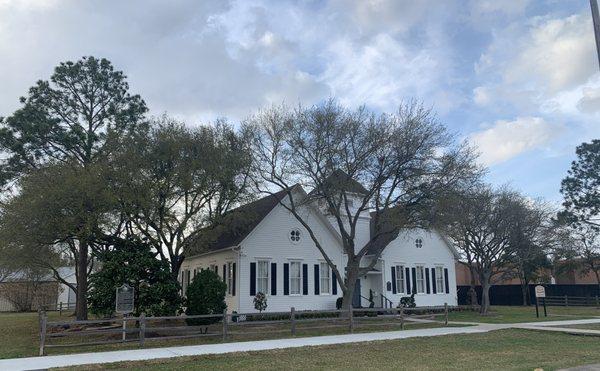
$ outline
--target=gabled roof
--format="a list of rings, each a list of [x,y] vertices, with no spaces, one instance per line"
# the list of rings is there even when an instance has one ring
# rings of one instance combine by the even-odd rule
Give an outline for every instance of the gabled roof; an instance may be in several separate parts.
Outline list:
[[[368,248],[367,255],[371,255],[376,254],[397,238],[402,228],[395,230],[395,228],[402,219],[403,215],[401,210],[399,207],[395,207],[379,212],[379,218],[375,218],[377,212],[371,212],[370,231],[372,237],[377,233],[381,233],[381,235],[373,240]],[[434,230],[439,236],[457,260],[460,258],[460,255],[454,246],[443,233],[436,230]],[[422,226],[421,229],[425,229]]]
[[[184,255],[191,256],[237,246],[245,239],[248,235],[273,209],[286,195],[288,190],[283,190],[278,192],[241,206],[226,213],[219,222],[209,227],[204,228],[198,232],[197,236],[186,250]]]
[[[367,194],[368,192],[360,183],[351,177],[343,171],[338,169],[332,172],[323,182],[322,188],[325,188],[333,193],[336,190],[359,194]],[[314,190],[310,193],[312,194],[316,191]]]

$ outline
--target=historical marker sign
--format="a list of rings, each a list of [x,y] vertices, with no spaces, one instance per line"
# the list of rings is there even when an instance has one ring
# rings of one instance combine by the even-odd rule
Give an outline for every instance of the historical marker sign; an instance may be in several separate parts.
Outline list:
[[[536,298],[545,298],[545,290],[544,286],[538,285],[535,288],[535,294]]]
[[[124,284],[116,289],[116,313],[127,314],[133,312],[134,306],[134,288],[133,288],[127,284]]]

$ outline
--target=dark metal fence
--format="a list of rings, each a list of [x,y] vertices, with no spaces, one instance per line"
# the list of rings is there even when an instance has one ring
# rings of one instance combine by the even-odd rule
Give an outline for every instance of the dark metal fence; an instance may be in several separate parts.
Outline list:
[[[563,285],[561,284],[544,284],[546,295],[551,296],[585,297],[594,298],[600,295],[598,285],[592,284]],[[490,299],[491,305],[523,305],[523,297],[520,285],[493,285],[490,289]],[[468,305],[468,291],[471,286],[465,285],[457,286],[458,305]],[[529,302],[535,304],[535,285],[533,284],[528,286]],[[476,286],[476,291],[480,305],[481,295],[481,286]]]

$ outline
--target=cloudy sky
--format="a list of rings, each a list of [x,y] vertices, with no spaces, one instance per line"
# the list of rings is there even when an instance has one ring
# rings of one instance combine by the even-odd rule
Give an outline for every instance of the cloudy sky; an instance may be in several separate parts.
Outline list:
[[[8,115],[18,107],[18,100],[36,80],[48,78],[57,63],[90,55],[107,58],[128,75],[132,92],[141,94],[154,114],[166,112],[193,125],[225,116],[235,123],[261,106],[283,102],[309,105],[333,97],[351,107],[363,104],[378,112],[392,111],[404,100],[416,98],[434,109],[442,121],[461,138],[468,139],[480,149],[482,162],[490,167],[489,180],[495,184],[508,183],[530,195],[560,201],[559,185],[571,162],[577,144],[600,136],[600,78],[588,0],[485,0],[407,1],[377,0],[334,1],[171,1],[0,0],[0,115]]]

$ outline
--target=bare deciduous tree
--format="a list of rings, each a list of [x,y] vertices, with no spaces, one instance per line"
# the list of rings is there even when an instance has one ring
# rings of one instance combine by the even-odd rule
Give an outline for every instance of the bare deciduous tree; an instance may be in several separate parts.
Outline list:
[[[517,195],[513,192],[505,190],[495,191],[486,186],[482,185],[476,190],[456,194],[444,203],[446,206],[440,208],[440,224],[462,254],[469,257],[471,265],[482,287],[481,314],[487,314],[490,306],[489,290],[494,279],[499,276],[506,275],[512,259],[514,246],[511,242],[511,231],[514,206]]]
[[[456,145],[453,138],[435,118],[432,112],[415,103],[403,105],[395,114],[375,114],[362,107],[352,112],[330,100],[324,104],[308,108],[290,109],[284,106],[264,110],[247,120],[244,127],[250,133],[254,160],[254,183],[260,192],[270,194],[286,189],[287,197],[279,201],[308,232],[313,242],[337,277],[344,277],[339,283],[343,293],[343,308],[350,308],[357,278],[373,268],[388,241],[394,238],[401,228],[422,224],[424,214],[428,213],[434,199],[457,184],[471,179],[479,171],[474,165],[472,152],[465,145]],[[335,265],[311,227],[305,209],[310,207],[316,208],[325,213],[340,234],[346,262],[344,269]],[[364,235],[369,235],[369,224],[364,225],[363,217],[371,214],[374,227],[367,240],[360,240],[357,230],[367,228]],[[370,260],[364,259],[368,252]]]

